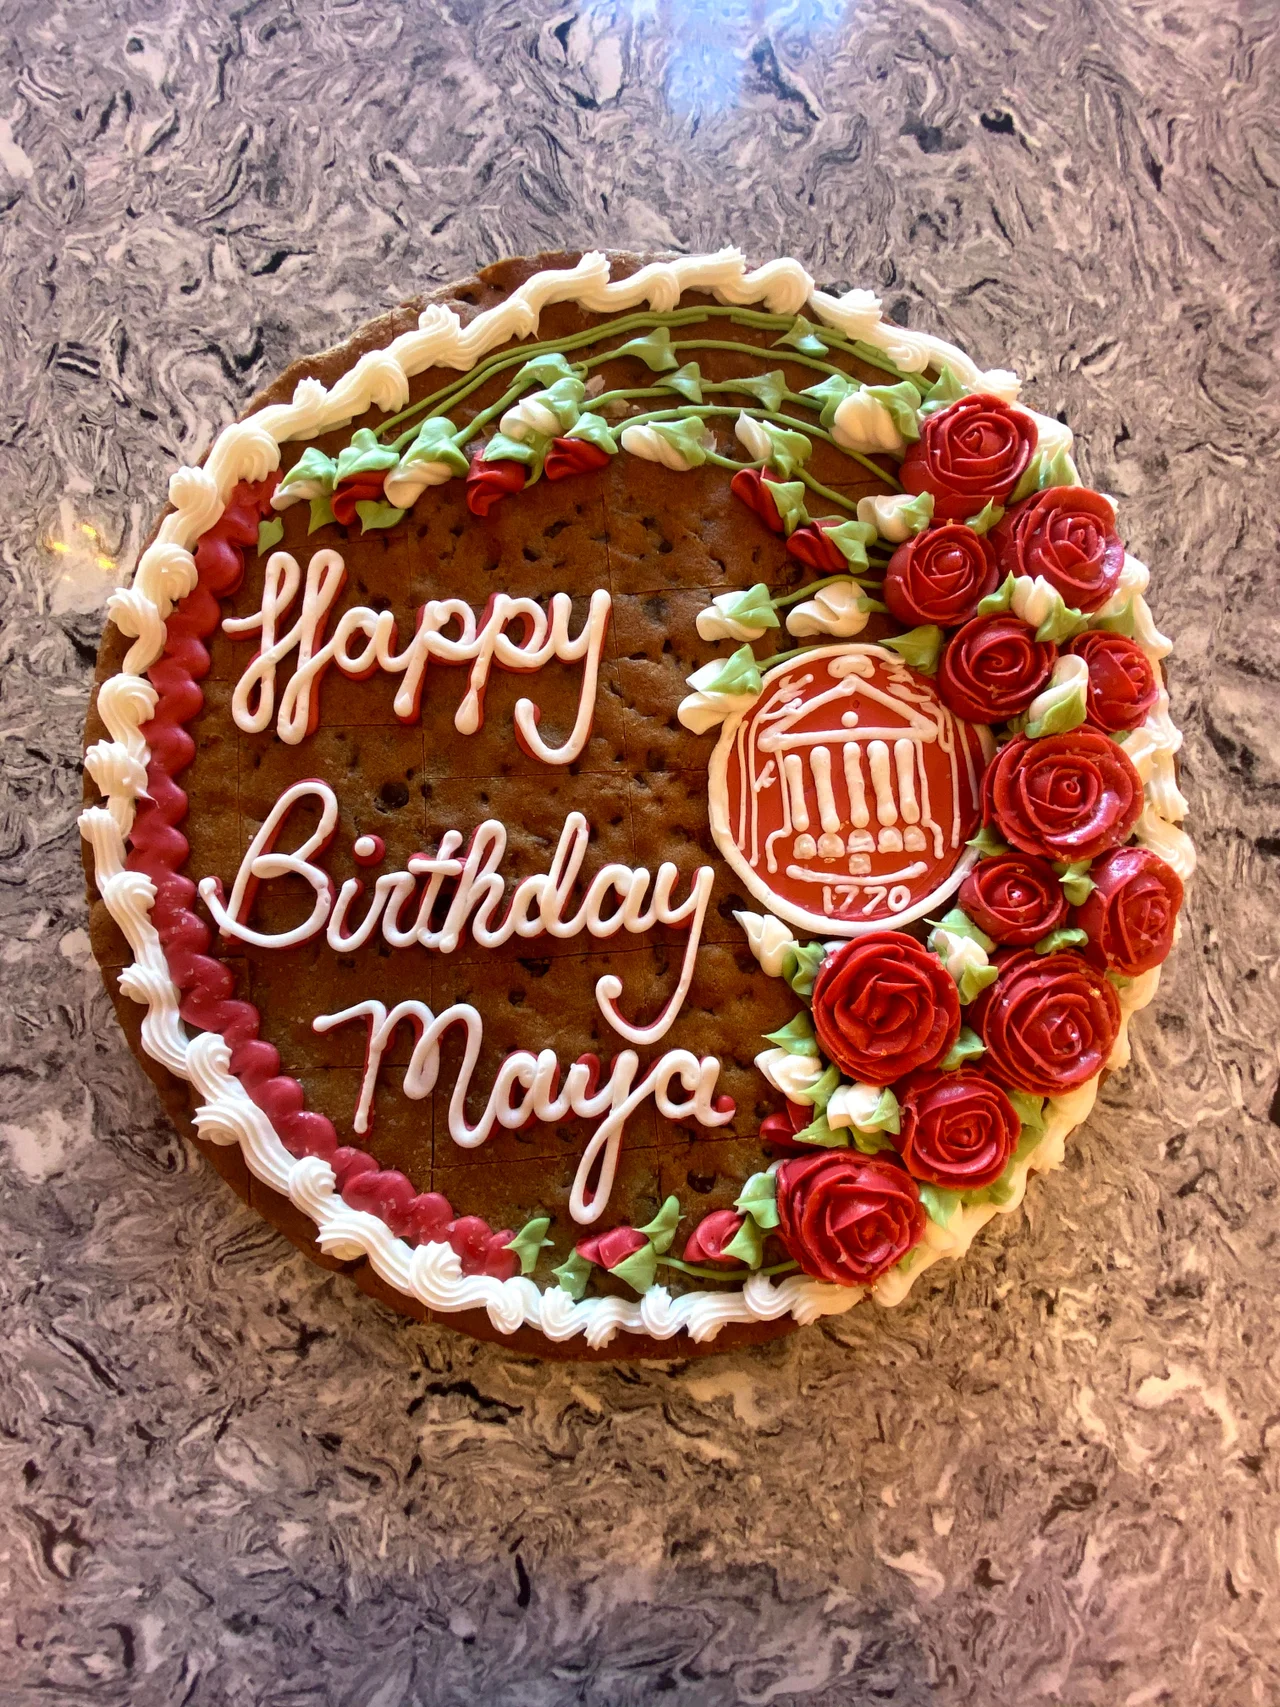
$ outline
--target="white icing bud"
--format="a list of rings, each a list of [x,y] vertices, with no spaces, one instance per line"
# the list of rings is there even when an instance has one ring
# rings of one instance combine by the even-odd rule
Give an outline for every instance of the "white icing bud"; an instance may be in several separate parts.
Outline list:
[[[929,946],[941,959],[948,972],[958,985],[966,972],[981,970],[989,964],[988,955],[979,942],[966,935],[958,935],[939,925],[930,932]]]
[[[771,1048],[755,1056],[755,1064],[766,1079],[775,1089],[792,1101],[805,1101],[807,1093],[823,1074],[825,1067],[820,1057],[794,1054],[782,1048]]]
[[[406,465],[402,462],[385,477],[384,494],[388,503],[403,509],[411,508],[423,491],[429,487],[443,485],[456,476],[454,471],[444,462],[416,462]]]
[[[739,443],[745,447],[758,462],[767,462],[773,454],[773,441],[758,421],[752,420],[751,416],[744,413],[732,424]]]
[[[540,395],[536,393],[520,400],[503,414],[500,421],[500,431],[512,439],[523,442],[536,435],[550,437],[560,434],[563,429],[560,418],[554,410],[539,400]]]
[[[728,638],[745,642],[758,639],[766,633],[766,627],[742,623],[730,614],[732,607],[741,601],[742,595],[739,591],[714,596],[712,603],[699,612],[696,618],[696,629],[702,639],[709,642]]]
[[[744,910],[733,914],[746,935],[751,950],[765,974],[772,977],[782,976],[785,959],[788,951],[800,946],[786,925],[771,914],[762,915]]]
[[[834,1092],[825,1112],[828,1124],[834,1128],[842,1127],[868,1131],[880,1129],[872,1124],[884,1097],[883,1088],[860,1083],[843,1083]]]
[[[1026,713],[1028,733],[1036,735],[1064,733],[1084,722],[1087,714],[1088,666],[1084,658],[1069,653],[1058,656],[1048,685],[1033,700]]]
[[[725,666],[723,660],[714,660],[693,673],[687,680],[694,692],[683,699],[676,712],[681,724],[695,734],[703,734],[736,713],[748,710],[759,696],[759,691],[734,693],[716,692],[712,685],[719,678]]]
[[[1016,374],[1008,370],[996,369],[980,374],[974,390],[997,398],[1011,405],[1017,398],[1020,390],[1021,382]]]
[[[301,480],[290,484],[278,486],[271,498],[271,507],[277,511],[282,511],[301,501],[307,501],[327,495],[325,487],[319,480]]]
[[[1172,651],[1173,643],[1157,629],[1149,607],[1144,597],[1140,593],[1133,596],[1134,639],[1153,662],[1159,661]]]
[[[907,493],[888,495],[876,495],[859,499],[857,506],[857,520],[874,526],[879,536],[890,543],[901,543],[913,537],[919,530],[906,514],[919,506],[919,498]]]
[[[641,459],[658,463],[674,472],[687,472],[693,465],[671,440],[646,425],[633,425],[623,429],[620,439],[622,447],[629,453]],[[715,440],[709,429],[704,429],[702,441],[708,449],[714,448]]]
[[[837,409],[833,420],[832,433],[836,443],[845,449],[866,452],[870,451],[899,452],[905,449],[905,443],[888,408],[863,386],[843,400]]]
[[[1150,571],[1144,563],[1126,553],[1122,572],[1112,596],[1094,614],[1094,619],[1120,615],[1134,596],[1146,592],[1150,579]]]
[[[857,587],[849,581],[838,581],[819,590],[812,599],[798,605],[788,614],[787,629],[793,636],[802,637],[824,634],[845,638],[858,634],[866,625],[869,613],[861,607],[861,600]]]
[[[1034,577],[1019,576],[1015,578],[1011,594],[1011,608],[1014,614],[1036,629],[1052,614],[1064,604],[1061,595],[1043,576]]]

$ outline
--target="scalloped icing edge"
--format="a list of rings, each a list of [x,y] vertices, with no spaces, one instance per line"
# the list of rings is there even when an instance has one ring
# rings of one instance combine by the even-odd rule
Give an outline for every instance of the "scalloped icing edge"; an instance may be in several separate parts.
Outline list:
[[[183,466],[169,478],[170,510],[138,564],[131,586],[113,593],[107,615],[132,643],[120,673],[101,684],[97,706],[112,739],[91,746],[84,761],[105,802],[81,813],[78,826],[93,850],[96,887],[135,955],[119,986],[144,1008],[142,1048],[176,1077],[192,1082],[203,1101],[193,1116],[202,1139],[239,1146],[252,1175],[289,1199],[316,1224],[319,1248],[340,1260],[366,1259],[383,1281],[431,1310],[446,1313],[482,1308],[501,1334],[531,1325],[556,1343],[582,1335],[593,1349],[606,1346],[620,1330],[665,1341],[686,1330],[695,1342],[712,1340],[726,1324],[772,1321],[789,1314],[801,1325],[854,1308],[869,1289],[839,1287],[801,1275],[748,1277],[740,1291],[671,1293],[655,1285],[637,1303],[610,1297],[575,1300],[559,1285],[543,1291],[526,1277],[463,1276],[458,1256],[444,1243],[411,1247],[371,1213],[350,1208],[337,1193],[331,1165],[317,1157],[294,1158],[230,1069],[230,1050],[217,1033],[187,1034],[161,942],[149,915],[156,894],[150,879],[126,868],[127,845],[150,754],[141,732],[155,707],[156,691],[144,674],[164,651],[167,617],[198,582],[192,547],[218,521],[236,484],[261,480],[279,468],[281,444],[337,428],[375,406],[392,413],[408,404],[410,376],[436,365],[466,371],[492,349],[536,333],[542,307],[564,300],[603,314],[647,304],[655,312],[671,312],[686,290],[705,290],[727,305],[763,304],[769,312],[797,314],[807,306],[821,321],[884,351],[904,372],[944,363],[965,383],[1015,402],[1019,381],[1004,369],[984,373],[961,349],[931,335],[882,323],[879,299],[866,290],[822,293],[798,261],[782,257],[749,272],[741,251],[730,247],[713,254],[654,262],[614,282],[606,253],[587,252],[574,267],[536,273],[502,302],[463,323],[452,309],[435,302],[422,311],[418,328],[363,356],[329,389],[311,377],[298,382],[291,404],[272,404],[221,431],[202,467]],[[1101,1075],[1051,1104],[1045,1134],[1021,1165],[1008,1203],[962,1209],[947,1229],[934,1225],[906,1271],[892,1269],[869,1290],[882,1305],[899,1304],[922,1273],[941,1257],[961,1257],[986,1221],[1020,1207],[1029,1174],[1061,1166],[1066,1139],[1092,1109]],[[1148,804],[1152,841],[1186,878],[1195,864],[1187,834]],[[1109,1066],[1128,1062],[1128,1017],[1153,998],[1159,967],[1122,992],[1123,1023]]]

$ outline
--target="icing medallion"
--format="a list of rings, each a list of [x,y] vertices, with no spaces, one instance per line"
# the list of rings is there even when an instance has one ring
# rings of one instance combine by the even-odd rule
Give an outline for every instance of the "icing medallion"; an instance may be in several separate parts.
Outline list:
[[[710,818],[717,847],[755,897],[792,924],[836,936],[852,936],[923,917],[957,888],[979,856],[966,844],[980,823],[981,780],[995,744],[987,728],[962,722],[945,707],[931,681],[882,646],[856,643],[812,650],[765,673],[762,693],[749,709],[726,721],[709,768]]]

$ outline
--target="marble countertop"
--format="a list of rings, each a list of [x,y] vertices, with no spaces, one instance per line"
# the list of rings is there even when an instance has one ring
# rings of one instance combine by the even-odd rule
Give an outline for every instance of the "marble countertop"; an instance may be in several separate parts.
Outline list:
[[[251,4],[16,3],[7,11],[0,125],[0,884],[2,1632],[6,1702],[160,1704],[779,1704],[1065,1703],[1072,1707],[1263,1703],[1280,1699],[1280,1372],[1274,1305],[1280,1248],[1280,947],[1273,904],[1280,848],[1280,586],[1271,499],[1280,473],[1278,16],[1265,0],[1064,5],[1057,0],[757,0]],[[701,249],[729,240],[758,257],[795,253],[823,283],[874,285],[892,312],[1026,375],[1028,400],[1076,426],[1086,476],[1120,497],[1131,547],[1152,565],[1155,615],[1177,641],[1172,688],[1202,865],[1164,986],[1063,1171],[1032,1188],[1028,1215],[988,1232],[962,1269],[941,1264],[896,1312],[865,1307],[755,1353],[640,1367],[543,1365],[398,1319],[283,1245],[177,1139],[116,1027],[89,953],[77,834],[79,737],[107,591],[130,568],[173,464],[194,457],[260,382],[404,295],[508,252],[593,244]]]

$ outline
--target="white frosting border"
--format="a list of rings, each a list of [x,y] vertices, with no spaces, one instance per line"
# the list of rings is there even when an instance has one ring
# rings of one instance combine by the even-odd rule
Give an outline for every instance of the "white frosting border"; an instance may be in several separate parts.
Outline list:
[[[558,1343],[582,1334],[591,1347],[605,1347],[620,1329],[666,1341],[685,1329],[695,1341],[711,1340],[727,1323],[771,1321],[790,1314],[801,1324],[852,1309],[867,1293],[794,1274],[777,1281],[753,1273],[739,1291],[671,1293],[657,1285],[636,1302],[609,1297],[575,1300],[559,1286],[542,1290],[529,1278],[466,1276],[448,1244],[409,1245],[372,1214],[352,1209],[338,1196],[332,1167],[320,1158],[294,1158],[230,1069],[230,1050],[217,1033],[188,1034],[178,1014],[179,995],[150,915],[156,892],[148,877],[126,869],[127,840],[145,784],[149,752],[140,730],[154,712],[158,694],[144,675],[164,650],[168,614],[197,585],[194,544],[218,521],[236,484],[262,480],[279,466],[281,444],[335,430],[374,406],[391,413],[408,405],[410,376],[436,365],[467,371],[493,348],[536,333],[542,308],[567,300],[593,312],[618,312],[646,303],[655,312],[671,312],[688,289],[708,292],[727,305],[763,304],[770,313],[795,314],[807,307],[822,321],[885,352],[905,372],[945,362],[962,381],[1014,402],[1017,377],[1002,370],[983,373],[962,350],[932,335],[883,324],[879,299],[868,290],[822,293],[798,261],[782,257],[749,272],[739,249],[718,252],[651,263],[624,280],[611,281],[608,255],[588,252],[573,268],[542,271],[466,325],[442,303],[427,306],[414,329],[364,356],[329,389],[312,377],[299,381],[290,404],[272,404],[221,431],[202,467],[182,466],[169,478],[170,509],[128,586],[111,595],[107,614],[132,643],[119,673],[102,683],[97,706],[111,738],[89,747],[84,764],[104,798],[79,816],[80,831],[92,848],[98,893],[129,942],[134,958],[119,980],[121,989],[146,1009],[141,1030],[146,1054],[195,1087],[202,1100],[193,1117],[201,1137],[218,1144],[238,1144],[253,1176],[287,1197],[315,1222],[320,1249],[344,1261],[365,1257],[382,1280],[432,1310],[447,1313],[483,1307],[497,1330],[508,1335],[528,1324]],[[1053,1101],[1045,1135],[1022,1164],[1010,1202],[960,1210],[947,1229],[929,1222],[929,1235],[907,1272],[891,1271],[870,1290],[882,1305],[901,1302],[920,1273],[942,1256],[960,1256],[990,1216],[1018,1208],[1029,1173],[1060,1165],[1066,1138],[1093,1107],[1099,1079]],[[1138,832],[1186,877],[1195,862],[1189,838],[1150,801]],[[1109,1065],[1128,1060],[1127,1019],[1155,995],[1158,968],[1122,994],[1125,1022]],[[1149,729],[1147,763],[1170,760],[1181,739],[1162,705],[1158,728]],[[1170,649],[1149,622],[1138,636],[1156,658]]]

